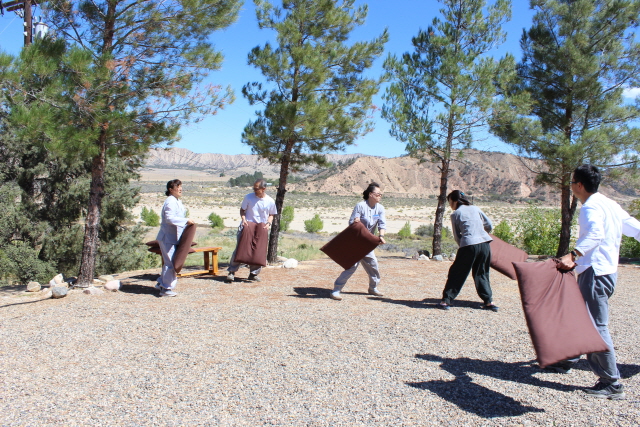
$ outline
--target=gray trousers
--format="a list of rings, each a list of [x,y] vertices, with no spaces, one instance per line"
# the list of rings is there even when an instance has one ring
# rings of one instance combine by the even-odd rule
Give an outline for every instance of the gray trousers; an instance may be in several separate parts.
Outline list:
[[[239,226],[237,234],[237,240],[236,247],[233,252],[231,256],[229,265],[228,270],[229,273],[234,273],[238,271],[241,265],[240,263],[236,263],[235,260],[237,249],[242,234],[243,226]],[[250,265],[249,268],[251,274],[257,275],[261,272],[262,266],[256,265]]]
[[[593,353],[587,355],[587,360],[593,372],[598,376],[603,383],[616,383],[620,378],[620,374],[617,367],[614,347],[611,336],[608,329],[609,315],[609,309],[608,300],[613,295],[617,279],[617,273],[608,275],[596,276],[592,267],[579,274],[578,279],[579,288],[586,303],[587,308],[592,318],[599,333],[609,348],[609,351]]]
[[[346,283],[356,270],[359,264],[362,264],[369,277],[369,289],[375,289],[380,281],[380,276],[377,259],[373,250],[362,259],[363,260],[357,262],[351,267],[345,270],[339,275],[334,284],[334,292],[338,292],[342,290]]]
[[[177,283],[177,275],[175,269],[173,265],[172,258],[176,248],[176,245],[163,242],[164,241],[159,241],[159,244],[164,263],[162,267],[160,280],[158,281],[162,287],[167,289],[172,290],[176,287]]]

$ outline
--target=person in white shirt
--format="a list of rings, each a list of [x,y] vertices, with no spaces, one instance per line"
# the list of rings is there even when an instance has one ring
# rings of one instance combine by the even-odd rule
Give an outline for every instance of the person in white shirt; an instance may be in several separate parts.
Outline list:
[[[168,296],[172,297],[177,295],[174,290],[177,284],[177,275],[173,265],[172,259],[178,242],[186,226],[194,224],[192,220],[186,218],[186,211],[181,201],[179,200],[182,195],[182,183],[178,178],[167,182],[167,190],[165,194],[168,196],[163,205],[161,213],[161,223],[159,232],[156,239],[158,240],[164,263],[160,277],[156,286],[156,289],[160,290],[160,296]]]
[[[623,385],[619,382],[620,374],[617,367],[613,342],[608,329],[609,309],[608,299],[614,294],[617,277],[617,269],[621,239],[623,234],[640,241],[640,222],[631,216],[614,201],[597,192],[602,177],[598,169],[591,165],[582,165],[575,169],[571,186],[573,193],[582,203],[579,215],[579,237],[574,250],[560,259],[558,268],[567,270],[575,267],[578,277],[578,284],[589,311],[599,333],[609,348],[606,352],[592,353],[586,356],[590,367],[599,378],[595,386],[583,390],[590,396],[617,400],[625,398]]]
[[[253,192],[246,195],[243,200],[240,209],[241,223],[238,230],[237,237],[239,243],[243,228],[248,222],[259,223],[265,223],[264,229],[270,227],[273,221],[273,217],[277,212],[275,201],[271,197],[266,194],[267,182],[263,179],[258,179],[253,186]],[[235,257],[237,250],[237,245],[230,259],[230,264],[228,268],[228,275],[225,282],[230,283],[235,280],[235,274],[238,270],[241,264],[235,262]],[[258,265],[251,265],[248,280],[255,281],[260,281],[258,276],[262,267]]]

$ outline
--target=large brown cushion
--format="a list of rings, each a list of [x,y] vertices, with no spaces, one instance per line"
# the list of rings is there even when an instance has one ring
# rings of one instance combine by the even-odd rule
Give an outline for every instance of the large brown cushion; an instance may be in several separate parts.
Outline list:
[[[161,254],[161,250],[159,246],[157,247],[152,247],[148,248],[148,252],[151,252],[157,254]],[[196,253],[196,251],[194,248],[190,248],[189,250],[189,254],[194,253]]]
[[[491,267],[515,281],[516,279],[516,273],[513,266],[513,262],[523,262],[527,260],[528,254],[524,251],[509,244],[493,235],[489,235],[493,239],[490,243],[491,255]]]
[[[574,272],[565,272],[557,269],[557,262],[554,258],[543,262],[525,263],[514,263],[525,316],[538,361],[542,367],[584,354],[604,351],[608,349],[595,327],[578,286]]]
[[[375,236],[360,222],[354,222],[321,248],[319,249],[346,270],[351,267],[360,260],[367,254],[376,248],[380,242],[380,238]]]
[[[184,229],[172,258],[172,260],[176,273],[180,273],[185,261],[188,254],[191,253],[191,244],[195,236],[196,230],[196,225],[187,225],[185,229]]]
[[[263,223],[257,223],[249,222],[243,228],[239,243],[236,251],[235,262],[256,266],[267,266],[268,233],[268,229],[263,227],[267,224]]]
[[[159,248],[159,244],[158,240],[155,240],[144,243],[147,244],[145,245],[152,247],[152,248],[155,247]],[[197,245],[197,243],[196,242],[192,242],[191,245],[192,247]]]

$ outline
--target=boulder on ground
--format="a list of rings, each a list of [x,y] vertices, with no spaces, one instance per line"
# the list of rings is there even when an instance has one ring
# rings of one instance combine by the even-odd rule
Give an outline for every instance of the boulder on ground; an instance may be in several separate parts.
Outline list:
[[[92,284],[94,286],[102,286],[106,283],[105,282],[99,279],[93,279]]]
[[[107,282],[115,280],[113,279],[115,278],[111,275],[101,275],[97,278],[100,280],[106,283]]]
[[[27,291],[30,292],[39,292],[42,288],[39,282],[32,281],[27,284]]]
[[[297,268],[298,264],[298,262],[296,259],[290,258],[285,261],[283,265],[283,268]]]
[[[277,256],[276,259],[277,262],[284,262],[288,259],[285,257],[281,256]]]
[[[85,294],[92,295],[100,295],[104,293],[104,291],[100,289],[93,286],[92,286],[83,290],[84,295]]]
[[[435,261],[443,261],[443,256],[441,255],[434,255],[432,259]]]
[[[66,296],[68,292],[68,288],[65,286],[56,286],[51,289],[52,293],[52,297],[55,299],[62,298]]]
[[[119,290],[120,286],[120,281],[118,280],[113,280],[106,282],[104,285],[104,289],[108,291],[112,291],[114,292]]]
[[[42,299],[48,299],[52,297],[52,288],[48,287],[46,288],[45,288],[40,291],[40,295]]]
[[[429,257],[423,254],[418,257],[419,260],[428,261],[430,260]]]
[[[59,274],[55,276],[52,280],[58,285],[64,283],[64,278],[62,274],[60,272]]]

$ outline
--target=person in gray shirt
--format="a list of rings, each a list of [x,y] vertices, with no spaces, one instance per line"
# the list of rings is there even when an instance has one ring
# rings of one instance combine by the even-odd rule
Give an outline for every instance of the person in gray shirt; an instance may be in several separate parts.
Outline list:
[[[378,184],[373,181],[363,193],[363,200],[354,207],[349,223],[360,222],[374,235],[377,227],[380,238],[380,244],[385,244],[384,235],[386,231],[386,224],[385,213],[383,205],[378,202],[382,199],[382,194]],[[377,259],[373,250],[361,260],[348,269],[344,270],[336,280],[334,284],[334,289],[330,296],[333,300],[342,300],[341,292],[346,283],[356,270],[359,264],[362,264],[369,277],[369,285],[368,294],[376,296],[384,296],[377,288],[380,278],[380,274]]]
[[[452,301],[456,298],[471,271],[475,284],[477,293],[484,303],[483,307],[498,312],[498,308],[492,301],[492,292],[489,279],[491,252],[489,242],[493,241],[488,233],[492,228],[492,224],[489,218],[476,206],[472,206],[464,193],[458,190],[454,190],[446,197],[453,211],[451,218],[453,235],[459,246],[455,260],[449,269],[447,281],[444,289],[442,301],[438,304],[439,308],[446,310],[450,309]]]

